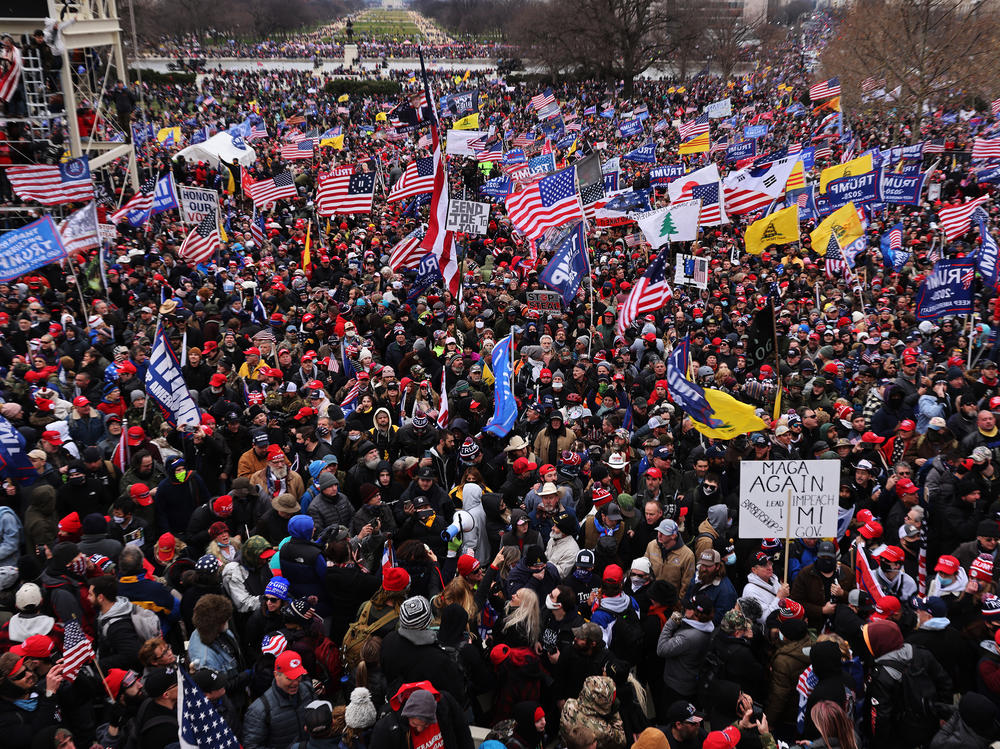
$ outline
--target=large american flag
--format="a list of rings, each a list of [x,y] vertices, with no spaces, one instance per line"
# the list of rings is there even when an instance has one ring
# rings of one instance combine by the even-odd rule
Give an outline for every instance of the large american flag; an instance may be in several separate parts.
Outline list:
[[[6,170],[6,175],[18,197],[25,200],[33,200],[44,205],[55,205],[64,203],[89,201],[94,199],[94,187],[87,157],[68,160],[58,165],[45,165],[41,164],[10,166]]]
[[[434,166],[433,157],[421,157],[408,164],[403,174],[392,187],[387,200],[392,202],[427,193],[432,193],[434,185]]]
[[[485,162],[498,161],[503,158],[503,146],[499,139],[491,139],[483,144],[482,149],[475,149],[475,157],[477,161],[481,163]]]
[[[531,239],[539,239],[547,228],[559,226],[572,220],[585,218],[576,189],[575,167],[570,167],[548,176],[505,198],[508,215],[516,227]]]
[[[81,668],[96,657],[90,639],[83,631],[78,620],[74,618],[65,623],[63,639],[63,655],[62,659],[63,667],[62,677],[71,684],[75,680]]]
[[[678,131],[682,140],[687,140],[696,136],[709,132],[710,122],[708,114],[705,113],[695,119],[687,123],[683,123],[678,127]]]
[[[845,260],[838,240],[835,233],[831,233],[825,255],[825,270],[827,277],[832,279],[841,278],[848,278],[849,272],[849,268]]]
[[[327,174],[320,177],[317,199],[317,209],[320,215],[371,213],[376,174],[372,172],[359,172],[351,174]]]
[[[551,88],[546,88],[543,92],[532,97],[530,101],[531,106],[537,111],[557,103],[553,92]]]
[[[180,716],[178,738],[181,749],[241,749],[239,741],[225,720],[207,699],[184,668],[178,668],[177,672],[178,676],[178,700],[177,709]]]
[[[101,242],[98,225],[98,220],[95,202],[90,202],[87,206],[74,212],[59,224],[59,230],[67,253],[80,252],[99,247]]]
[[[252,200],[256,204],[264,205],[275,202],[279,199],[286,198],[292,199],[298,197],[291,172],[286,170],[272,178],[260,180],[247,187]]]
[[[208,261],[220,248],[220,239],[218,231],[217,220],[213,211],[207,215],[186,237],[179,250],[179,256],[184,259],[196,263]]]
[[[1000,158],[1000,138],[986,139],[980,138],[976,138],[973,144],[972,159],[983,159]]]
[[[839,78],[835,77],[810,86],[809,93],[810,98],[813,102],[841,95],[841,88]]]
[[[422,224],[397,243],[390,252],[389,267],[395,272],[416,267],[420,259],[427,251],[419,246],[426,233],[426,225]]]
[[[287,160],[299,160],[312,159],[314,155],[314,149],[315,141],[311,138],[303,138],[293,143],[283,144],[280,151],[281,158]]]
[[[537,139],[532,133],[525,133],[515,136],[511,144],[516,148],[529,146],[535,143]]]
[[[939,154],[944,152],[945,148],[945,138],[937,138],[924,142],[923,154]]]
[[[991,114],[995,116],[1000,114],[1000,98],[991,101]]]
[[[628,328],[639,316],[657,311],[667,304],[672,297],[672,290],[667,280],[667,271],[670,248],[669,242],[657,255],[632,288],[619,313],[617,327],[620,333]]]
[[[982,205],[989,200],[989,196],[983,196],[958,206],[940,209],[938,213],[941,225],[948,240],[953,241],[967,232],[970,225],[972,214],[978,206]]]
[[[268,137],[268,131],[264,122],[251,124],[251,131],[248,140],[253,140]]]
[[[133,212],[145,212],[148,214],[152,209],[154,200],[155,186],[155,180],[151,178],[143,182],[140,186],[140,190],[131,198],[117,211],[111,215],[109,219],[113,224],[117,224],[127,219],[128,215]]]
[[[434,169],[434,185],[432,193],[428,224],[424,238],[420,244],[421,249],[432,254],[437,258],[439,270],[450,293],[460,300],[462,287],[457,248],[454,239],[454,232],[446,230],[448,202],[447,172],[443,156],[437,118],[431,118],[432,154]]]

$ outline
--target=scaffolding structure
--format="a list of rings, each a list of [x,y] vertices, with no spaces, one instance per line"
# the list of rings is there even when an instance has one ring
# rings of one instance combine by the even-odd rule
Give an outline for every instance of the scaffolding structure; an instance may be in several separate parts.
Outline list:
[[[23,69],[22,82],[27,112],[26,117],[6,119],[22,122],[35,140],[44,141],[56,132],[65,131],[65,146],[72,158],[87,156],[92,171],[122,158],[127,158],[129,179],[134,190],[139,190],[138,170],[130,133],[121,132],[113,108],[108,112],[109,93],[115,82],[128,80],[120,22],[115,0],[39,0],[37,8],[46,8],[46,17],[0,17],[0,34],[7,34],[22,43],[37,29],[43,29],[47,18],[59,21],[62,44],[59,75],[63,112],[51,112],[45,76],[53,72],[44,70],[40,56],[26,43],[21,44]],[[82,103],[92,107],[95,115],[94,126],[89,136],[82,136],[76,112]],[[96,140],[99,129],[108,132],[117,140]]]

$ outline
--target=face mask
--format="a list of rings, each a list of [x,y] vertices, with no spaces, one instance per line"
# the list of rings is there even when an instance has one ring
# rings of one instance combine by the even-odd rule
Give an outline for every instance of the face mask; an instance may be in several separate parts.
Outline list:
[[[81,577],[86,571],[86,561],[84,557],[80,556],[73,560],[68,567],[69,571]]]
[[[555,390],[561,390],[563,387],[563,383],[561,382],[553,382],[551,387]]]
[[[177,481],[182,482],[186,479],[187,473],[186,469],[183,469],[175,471],[175,477]]]
[[[477,329],[482,329],[484,326],[484,322],[481,320],[477,320],[475,324],[475,325]]]
[[[37,708],[38,702],[38,696],[16,700],[13,703],[25,711],[33,711]]]
[[[591,569],[574,569],[572,572],[574,578],[581,580],[589,579],[591,575]]]
[[[778,637],[780,641],[784,641],[785,639],[784,635],[779,630]]]
[[[638,577],[631,579],[631,586],[633,591],[637,591],[647,584],[647,579]]]
[[[557,540],[564,537],[563,533],[557,529],[552,529],[550,533],[551,537]]]
[[[557,602],[553,602],[552,598],[547,596],[545,599],[546,608],[549,610],[556,610],[560,608],[560,604]]]
[[[325,426],[319,426],[315,429],[320,436],[325,437],[330,434],[330,429]]]
[[[709,495],[713,494],[717,491],[717,487],[713,485],[703,485],[703,490],[704,494]]]
[[[359,434],[351,434],[350,436],[349,434],[349,439],[354,442],[358,441],[361,437],[361,435]]]
[[[947,587],[954,583],[955,578],[950,576],[939,575],[938,578],[941,587]]]
[[[836,560],[828,557],[818,558],[815,563],[816,569],[823,573],[828,573],[833,572],[836,566]]]
[[[121,525],[125,524],[126,520],[125,516],[120,517],[116,516],[113,516],[113,521],[117,524]]]
[[[371,469],[375,469],[379,462],[379,458],[375,457],[374,459],[365,460],[364,463],[367,468]]]
[[[735,553],[728,555],[724,559],[726,566],[730,566],[735,564],[737,560],[736,554]]]

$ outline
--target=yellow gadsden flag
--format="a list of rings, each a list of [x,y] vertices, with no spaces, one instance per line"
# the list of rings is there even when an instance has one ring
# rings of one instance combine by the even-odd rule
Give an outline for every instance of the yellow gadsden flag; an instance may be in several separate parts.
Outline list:
[[[479,113],[474,113],[455,121],[454,120],[453,128],[459,130],[477,130],[479,127]]]
[[[338,97],[337,101],[339,102],[337,103],[344,103],[348,102],[350,98],[349,94],[345,93]]]
[[[820,179],[820,192],[825,194],[827,185],[830,181],[844,177],[863,174],[872,171],[873,167],[872,156],[869,154],[838,165],[832,166],[825,169],[821,172]]]
[[[831,235],[835,236],[841,248],[845,247],[858,238],[864,235],[864,229],[853,202],[849,202],[825,218],[810,235],[812,248],[818,255],[824,255],[829,244]]]
[[[375,122],[387,122],[387,114],[384,112],[378,112],[375,116]]]
[[[708,132],[702,134],[681,143],[678,151],[679,155],[709,152],[710,148],[710,137]]]
[[[800,237],[798,213],[799,209],[797,203],[764,217],[756,221],[748,227],[744,238],[746,250],[749,254],[760,255],[768,246],[788,244],[799,241]]]
[[[706,436],[719,439],[732,439],[738,436],[767,428],[767,424],[756,414],[755,407],[737,400],[728,394],[718,390],[704,388],[705,397],[712,409],[712,426],[701,422],[695,418],[691,420],[695,429]]]

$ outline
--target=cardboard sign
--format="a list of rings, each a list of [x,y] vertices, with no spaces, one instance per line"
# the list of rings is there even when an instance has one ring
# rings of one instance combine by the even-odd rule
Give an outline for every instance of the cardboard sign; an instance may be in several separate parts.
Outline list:
[[[446,223],[446,230],[481,235],[486,235],[489,219],[491,204],[453,199],[449,201]]]
[[[675,284],[693,285],[701,289],[707,289],[709,273],[709,258],[682,254],[677,254],[675,260]]]
[[[810,538],[835,537],[837,533],[840,478],[840,460],[786,460],[782,461],[741,461],[739,507],[739,537],[744,538]]]
[[[529,308],[537,310],[555,311],[557,312],[561,311],[561,297],[557,292],[549,290],[539,290],[535,291],[528,291],[526,294],[526,301]]]
[[[177,190],[181,208],[181,218],[184,223],[191,225],[198,225],[207,215],[214,215],[218,217],[219,204],[217,191],[208,189],[178,185]]]
[[[115,241],[118,235],[118,228],[113,224],[98,224],[100,236],[103,241]]]

